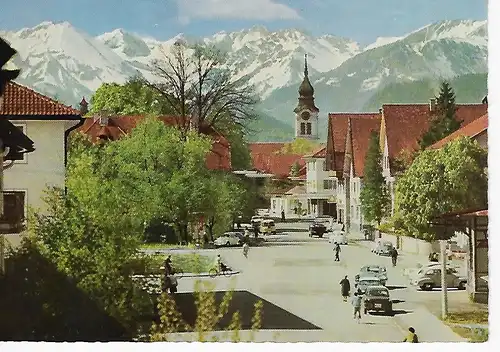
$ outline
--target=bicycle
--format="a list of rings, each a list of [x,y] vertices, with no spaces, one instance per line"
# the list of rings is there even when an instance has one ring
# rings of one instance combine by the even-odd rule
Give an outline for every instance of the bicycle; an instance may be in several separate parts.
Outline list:
[[[232,275],[231,269],[229,267],[223,268],[225,269],[220,270],[217,268],[211,268],[209,271],[209,275],[212,279],[213,278],[219,275],[228,277]]]

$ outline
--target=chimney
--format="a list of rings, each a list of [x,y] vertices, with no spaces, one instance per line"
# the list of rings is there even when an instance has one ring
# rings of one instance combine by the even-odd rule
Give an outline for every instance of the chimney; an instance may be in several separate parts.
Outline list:
[[[482,99],[482,104],[488,104],[488,100],[487,95]]]
[[[436,107],[436,100],[437,99],[434,98],[430,99],[429,108],[429,109],[431,112],[435,111]]]
[[[79,105],[80,107],[80,112],[82,116],[86,115],[88,112],[88,104],[84,97],[83,97]]]

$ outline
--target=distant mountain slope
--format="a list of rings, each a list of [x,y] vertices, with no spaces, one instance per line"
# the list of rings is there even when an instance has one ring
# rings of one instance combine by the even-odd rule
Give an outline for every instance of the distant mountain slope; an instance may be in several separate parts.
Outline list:
[[[440,81],[431,79],[424,79],[419,81],[409,82],[392,83],[375,93],[363,107],[363,111],[378,111],[382,104],[399,103],[428,103],[429,99],[438,94]],[[487,73],[481,74],[469,74],[457,77],[449,81],[455,92],[457,103],[480,103],[487,93]]]
[[[456,20],[433,23],[403,36],[379,39],[364,48],[353,40],[332,35],[314,36],[303,30],[293,29],[270,31],[261,26],[234,32],[220,32],[204,38],[193,38],[180,34],[165,41],[148,38],[119,29],[93,37],[65,22],[58,23],[44,22],[32,28],[27,28],[14,32],[0,32],[19,53],[11,62],[23,71],[17,81],[75,107],[84,95],[88,99],[102,83],[123,83],[134,75],[141,75],[151,80],[155,79],[149,66],[152,60],[163,56],[162,52],[180,40],[188,43],[201,42],[213,44],[225,52],[225,67],[232,71],[235,79],[244,78],[255,87],[256,93],[262,101],[259,107],[268,117],[258,122],[260,134],[252,138],[271,140],[293,137],[294,108],[297,102],[297,89],[303,77],[304,53],[308,53],[309,75],[315,89],[316,104],[320,110],[320,137],[326,137],[326,119],[329,112],[361,111],[378,103],[374,96],[379,90],[397,83],[440,77],[447,78],[487,72],[487,21]]]

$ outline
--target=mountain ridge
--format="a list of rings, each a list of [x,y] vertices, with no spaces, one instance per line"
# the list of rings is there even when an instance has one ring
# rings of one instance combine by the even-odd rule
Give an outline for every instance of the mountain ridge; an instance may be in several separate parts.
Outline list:
[[[353,40],[328,34],[314,37],[304,30],[290,29],[271,31],[261,25],[233,32],[221,31],[204,38],[196,38],[179,34],[165,41],[140,36],[122,29],[118,29],[93,37],[74,27],[68,22],[43,22],[33,28],[25,28],[15,32],[0,32],[20,53],[13,60],[14,65],[22,70],[19,82],[50,96],[54,96],[69,105],[76,105],[83,95],[89,97],[101,84],[110,82],[123,83],[131,77],[138,74],[150,79],[154,79],[148,66],[153,59],[161,56],[161,50],[170,48],[179,39],[189,43],[202,42],[215,45],[226,53],[226,67],[236,73],[234,78],[244,78],[254,85],[257,95],[262,99],[261,107],[268,119],[274,119],[292,126],[294,119],[293,108],[296,103],[298,86],[303,77],[304,54],[308,53],[309,75],[315,89],[317,105],[320,109],[320,119],[326,121],[327,112],[361,111],[376,92],[393,83],[416,81],[432,77],[451,78],[462,75],[487,72],[487,21],[457,20],[448,20],[430,24],[399,37],[379,38],[373,43],[363,47]]]

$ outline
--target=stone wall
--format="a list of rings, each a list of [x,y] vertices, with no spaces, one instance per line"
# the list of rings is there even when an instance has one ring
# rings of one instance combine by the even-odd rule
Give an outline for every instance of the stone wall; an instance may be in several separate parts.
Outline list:
[[[436,241],[432,242],[428,242],[423,240],[410,237],[406,236],[397,236],[392,234],[382,233],[382,239],[389,241],[396,245],[398,250],[403,252],[425,256],[427,256],[432,252],[439,252],[439,242]]]

